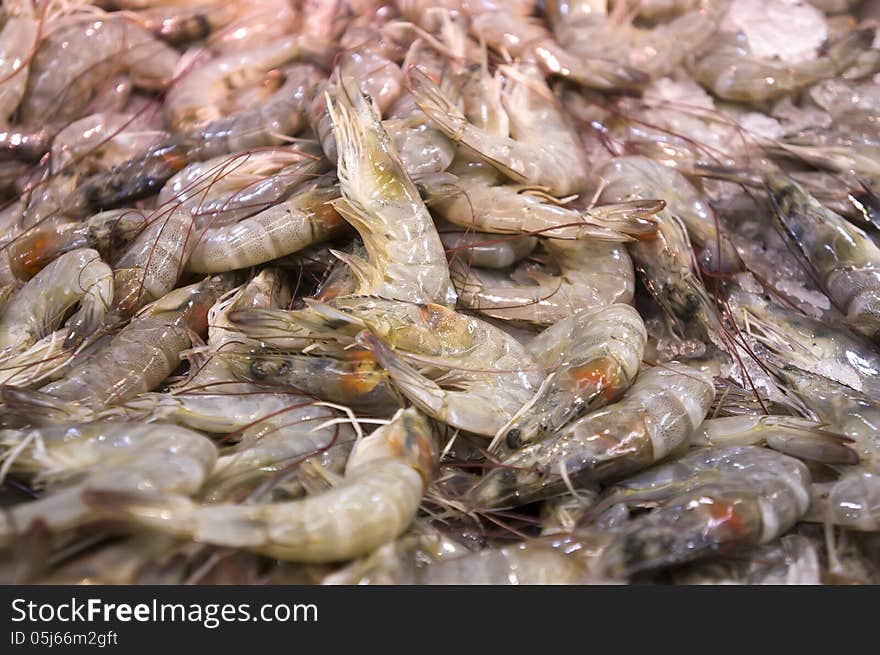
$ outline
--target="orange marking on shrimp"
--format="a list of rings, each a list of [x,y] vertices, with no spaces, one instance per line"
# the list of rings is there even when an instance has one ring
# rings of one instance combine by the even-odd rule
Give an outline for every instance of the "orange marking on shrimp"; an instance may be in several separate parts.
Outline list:
[[[44,234],[39,234],[33,237],[27,247],[19,249],[12,259],[13,266],[15,275],[23,280],[28,280],[37,274],[52,258],[46,255],[55,254],[54,245],[51,240],[50,235]]]
[[[178,153],[171,151],[160,154],[164,164],[174,171],[180,171],[188,164],[186,157]]]
[[[384,372],[378,365],[371,352],[363,351],[363,355],[355,352],[349,353],[350,359],[354,359],[357,363],[353,370],[342,375],[340,382],[344,390],[355,395],[364,395],[370,392],[384,380]]]
[[[608,400],[613,399],[620,390],[614,374],[617,363],[607,358],[597,358],[578,366],[570,367],[569,372],[579,390],[586,391],[591,395],[598,394]]]
[[[712,528],[723,526],[731,532],[737,538],[743,536],[747,533],[747,529],[742,519],[737,512],[735,507],[732,503],[715,498],[708,498],[707,507],[713,522]]]

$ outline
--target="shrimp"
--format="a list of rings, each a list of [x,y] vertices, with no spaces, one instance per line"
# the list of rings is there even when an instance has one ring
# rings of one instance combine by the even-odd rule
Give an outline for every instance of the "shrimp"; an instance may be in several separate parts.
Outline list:
[[[641,72],[653,79],[668,75],[678,67],[687,55],[707,41],[715,32],[726,7],[724,3],[712,1],[695,3],[697,7],[685,7],[685,12],[666,22],[657,24],[650,29],[639,29],[628,23],[628,17],[621,18],[620,5],[615,6],[617,15],[608,16],[604,3],[592,0],[548,2],[547,14],[557,40],[566,51],[574,56],[591,60],[605,60],[610,67],[614,61],[623,70],[629,69]],[[640,2],[637,10],[642,11]]]
[[[646,75],[642,72],[604,57],[585,57],[567,51],[556,42],[550,32],[541,24],[528,16],[532,6],[512,9],[505,3],[499,6],[492,2],[483,4],[475,3],[468,8],[471,15],[471,32],[497,50],[509,53],[515,59],[536,61],[545,74],[560,76],[587,87],[602,90],[634,90],[643,86],[648,80]]]
[[[78,118],[89,103],[100,83],[122,71],[126,71],[135,86],[149,90],[161,91],[171,82],[178,64],[179,56],[174,49],[153,38],[146,30],[120,17],[112,16],[98,20],[86,19],[72,22],[46,34],[43,38],[31,62],[26,92],[19,105],[17,115],[20,124],[36,127],[46,122],[63,126]]]
[[[147,221],[145,213],[135,209],[122,209],[99,213],[82,222],[46,223],[29,228],[3,247],[6,257],[0,257],[8,260],[8,269],[5,273],[17,280],[28,280],[61,255],[70,251],[84,248],[97,250],[104,257],[109,260],[112,253],[132,240],[145,228]]]
[[[419,186],[432,212],[450,222],[463,227],[491,233],[506,234],[535,234],[558,239],[591,239],[615,242],[624,242],[652,234],[657,229],[652,217],[663,208],[662,201],[641,200],[595,207],[585,210],[578,210],[555,203],[514,185],[496,184],[484,170],[474,174],[456,176],[450,173],[435,177],[426,176],[419,179]]]
[[[791,63],[760,59],[744,51],[735,40],[722,41],[706,55],[695,60],[693,71],[694,77],[706,88],[720,98],[741,102],[758,103],[779,98],[799,90],[824,79],[834,77],[851,66],[863,51],[869,48],[874,36],[873,28],[855,30],[829,46],[825,54],[817,59]]]
[[[495,330],[488,325],[472,320],[448,319],[429,305],[427,311],[435,317],[430,320],[446,320],[450,325],[470,323],[476,334],[483,334],[492,341],[484,342],[465,351],[439,357],[428,358],[421,354],[412,355],[412,360],[442,371],[435,381],[426,377],[372,333],[363,333],[361,343],[370,349],[378,362],[385,368],[398,390],[429,415],[451,426],[486,436],[493,436],[537,388],[537,368],[527,353],[516,348],[517,344],[506,335],[492,334]],[[495,358],[486,358],[491,353]]]
[[[857,470],[847,472],[834,482],[814,484],[813,490],[812,505],[809,513],[803,520],[832,524],[845,527],[852,530],[871,532],[880,531],[880,474],[873,471]]]
[[[529,255],[535,248],[538,242],[537,238],[532,236],[516,236],[501,237],[481,232],[464,231],[451,225],[447,226],[438,222],[438,228],[441,240],[448,253],[452,253],[456,256],[461,257],[471,265],[483,268],[505,268],[513,265]]]
[[[773,585],[822,585],[819,555],[816,545],[809,539],[801,535],[791,534],[780,539],[739,553],[725,560],[697,562],[673,573],[675,584],[692,585],[702,584]]]
[[[493,436],[537,390],[541,375],[537,365],[524,347],[503,331],[483,321],[435,304],[424,305],[349,295],[326,304],[308,300],[308,310],[295,312],[243,312],[232,317],[245,333],[261,327],[260,338],[271,339],[274,335],[310,344],[325,338],[333,339],[339,349],[354,343],[356,337],[385,369],[398,390],[429,415],[453,426],[486,436]],[[427,377],[415,369],[412,364],[421,365]],[[284,343],[273,340],[269,342],[279,347]]]
[[[570,316],[575,312],[616,303],[629,303],[634,298],[635,276],[630,258],[622,244],[606,243],[590,240],[540,239],[541,245],[559,269],[559,275],[554,275],[528,262],[521,262],[510,276],[504,272],[470,268],[461,260],[452,261],[451,267],[454,282],[459,292],[461,305],[496,318],[525,321],[541,325],[550,325]]]
[[[551,547],[526,543],[519,543],[499,548],[488,548],[478,552],[448,553],[455,545],[449,546],[446,541],[438,543],[413,544],[405,538],[383,547],[370,556],[326,577],[321,584],[407,584],[430,585],[523,585],[582,584],[591,581],[585,566],[575,558]]]
[[[877,179],[880,175],[880,148],[873,134],[864,138],[845,133],[822,133],[816,134],[813,130],[806,133],[786,137],[783,141],[770,145],[767,149],[772,152],[807,162],[819,168],[868,179]]]
[[[304,112],[320,79],[320,72],[312,65],[295,65],[285,70],[285,82],[267,102],[247,110],[168,137],[141,154],[104,172],[92,176],[83,181],[65,201],[62,212],[73,218],[87,216],[96,212],[115,207],[155,194],[169,178],[183,169],[188,162],[201,161],[233,152],[246,151],[257,147],[276,145],[285,141],[288,135],[295,135],[305,124]]]
[[[100,327],[113,300],[112,271],[96,251],[89,249],[77,249],[60,256],[40,272],[15,294],[7,305],[0,321],[0,352],[5,356],[27,348],[58,328],[69,308],[78,304],[77,312],[67,320],[68,333],[64,341],[66,346],[76,345]]]
[[[779,452],[798,458],[830,464],[857,464],[860,456],[847,445],[855,440],[828,430],[823,423],[789,416],[755,415],[743,415],[720,418],[707,419],[691,437],[690,444],[700,446],[766,445]]]
[[[419,108],[456,144],[460,144],[516,182],[543,187],[555,195],[564,196],[583,191],[587,184],[587,164],[579,138],[564,115],[550,98],[551,93],[543,78],[533,66],[522,65],[508,74],[511,86],[503,98],[511,126],[511,137],[494,135],[470,123],[467,118],[426,74],[416,67],[409,70],[409,83]]]
[[[508,448],[516,449],[527,443],[552,435],[584,412],[591,412],[619,399],[636,378],[647,341],[647,333],[641,318],[636,310],[625,304],[613,304],[596,309],[581,311],[556,323],[542,332],[529,343],[529,350],[549,373],[538,393],[496,437],[496,443],[503,437]]]
[[[399,410],[389,424],[382,426],[358,443],[348,461],[344,478],[337,486],[322,494],[295,501],[247,505],[198,505],[184,496],[167,494],[106,494],[102,506],[115,508],[115,513],[139,524],[206,543],[242,548],[288,561],[331,562],[365,555],[397,537],[407,529],[414,518],[426,488],[432,478],[436,455],[430,425],[415,409]]]
[[[354,255],[337,255],[351,266],[359,281],[358,294],[369,294],[413,302],[435,302],[452,305],[457,297],[450,279],[444,250],[433,222],[414,185],[402,168],[402,164],[379,120],[376,108],[357,89],[353,88],[327,101],[339,154],[338,172],[343,200],[335,204],[336,210],[357,229],[362,238],[369,257],[369,263]]]
[[[338,188],[311,184],[290,198],[236,223],[219,227],[209,228],[199,235],[186,265],[187,270],[199,273],[210,273],[243,268],[263,263],[291,254],[311,245],[330,239],[342,233],[345,223],[335,211],[333,201],[339,197]]]
[[[716,343],[725,330],[715,312],[713,303],[695,270],[691,257],[691,246],[684,225],[666,209],[656,215],[660,222],[656,239],[633,242],[629,249],[637,269],[642,273],[646,286],[660,306],[670,315],[687,324],[694,322],[707,338]],[[606,202],[619,202],[631,199],[633,185],[640,186],[641,179],[638,175],[630,176],[631,169],[619,165],[613,160],[600,170],[599,175],[608,182],[599,198]]]
[[[791,309],[777,305],[762,297],[734,286],[728,289],[728,302],[734,316],[745,330],[784,364],[797,366],[803,370],[827,377],[849,386],[876,401],[880,401],[880,356],[870,343],[840,326],[834,326],[825,321],[818,320]]]
[[[232,156],[222,156],[190,164],[169,179],[158,194],[157,204],[179,202],[192,212],[199,226],[220,227],[267,209],[285,197],[305,180],[324,171],[325,165],[319,159],[313,148],[306,147],[302,150],[270,149],[238,153]]]
[[[278,480],[272,480],[273,475],[283,474],[284,491],[289,497],[300,491],[308,491],[310,469],[316,469],[318,476],[335,481],[335,476],[343,471],[355,441],[355,431],[346,425],[332,425],[335,421],[327,408],[313,407],[317,412],[311,417],[304,416],[281,420],[275,419],[268,425],[258,424],[248,429],[237,444],[222,453],[203,491],[202,498],[213,503],[239,497],[247,490],[259,493]]]
[[[8,127],[10,119],[24,96],[28,80],[29,63],[22,53],[29,53],[36,47],[39,36],[39,21],[24,11],[8,16],[0,33],[0,131]]]
[[[5,456],[13,457],[12,470],[36,473],[38,480],[51,482],[49,492],[36,500],[5,509],[0,516],[0,544],[8,545],[37,523],[57,533],[99,520],[102,514],[89,505],[88,495],[97,492],[133,492],[149,488],[157,493],[192,494],[198,491],[214,466],[217,456],[216,448],[210,440],[195,432],[172,425],[99,421],[90,423],[61,425],[33,429],[4,436],[5,445],[26,444],[15,456],[8,450]]]
[[[643,372],[619,402],[590,413],[569,424],[548,439],[528,446],[502,459],[499,467],[490,469],[466,496],[473,507],[491,507],[519,505],[551,496],[585,480],[600,481],[633,473],[658,461],[684,443],[705,417],[715,396],[714,382],[709,374],[677,362],[671,362]]]
[[[82,176],[105,170],[129,160],[131,152],[139,152],[151,147],[165,136],[164,132],[149,129],[147,122],[141,117],[129,115],[125,113],[105,111],[94,113],[73,122],[57,133],[52,142],[51,151],[51,173],[57,174],[66,168],[75,166]]]
[[[880,249],[865,232],[824,207],[797,183],[783,173],[768,173],[764,179],[778,219],[786,231],[798,246],[813,270],[821,287],[832,301],[845,315],[852,329],[875,341],[880,340]]]
[[[743,264],[735,247],[727,234],[719,228],[719,222],[705,197],[677,170],[645,157],[637,156],[617,157],[600,170],[599,176],[607,183],[602,192],[602,199],[615,199],[619,201],[637,199],[663,198],[666,204],[663,214],[681,221],[686,228],[690,241],[699,249],[698,262],[702,270],[714,273],[730,273],[742,270]]]
[[[291,389],[297,392],[316,396],[324,400],[345,405],[357,412],[377,416],[385,416],[401,406],[401,401],[385,371],[368,351],[350,350],[333,357],[304,355],[274,354],[270,351],[240,356],[221,355],[224,359],[233,360],[231,365],[237,376],[268,385],[272,388]]]
[[[130,150],[140,150],[153,144],[161,137],[161,133],[151,130],[135,117],[124,114],[103,113],[93,115],[75,121],[63,129],[53,138],[48,167],[29,195],[22,224],[26,227],[63,220],[62,209],[69,195],[74,192],[78,183],[87,176],[104,171],[114,165],[128,159]]]
[[[7,412],[35,420],[34,411],[39,408],[39,421],[48,423],[68,421],[73,416],[88,417],[109,405],[121,403],[160,384],[178,366],[180,353],[192,344],[192,334],[205,334],[207,312],[218,295],[228,289],[228,279],[216,277],[174,291],[147,308],[114,336],[110,342],[80,364],[69,369],[61,378],[42,387],[36,392],[9,386],[0,387],[0,393],[7,405]]]
[[[127,247],[114,264],[114,312],[121,317],[131,316],[141,307],[164,296],[174,288],[183,270],[185,261],[191,250],[193,223],[191,213],[181,206],[175,206],[170,211],[162,210],[147,218],[147,226]]]
[[[607,502],[660,502],[659,507],[628,522],[611,537],[610,544],[601,552],[597,568],[613,578],[628,577],[636,573],[706,557],[719,552],[769,542],[786,532],[808,509],[811,478],[808,468],[796,459],[763,448],[751,446],[699,449],[667,464],[660,465],[626,480],[611,490]]]
[[[192,70],[173,84],[169,90],[165,104],[165,113],[168,123],[174,131],[184,131],[225,117],[224,104],[227,96],[238,87],[254,82],[271,70],[297,60],[306,60],[328,69],[335,53],[330,46],[307,35],[291,35],[271,42],[255,49],[218,57]]]

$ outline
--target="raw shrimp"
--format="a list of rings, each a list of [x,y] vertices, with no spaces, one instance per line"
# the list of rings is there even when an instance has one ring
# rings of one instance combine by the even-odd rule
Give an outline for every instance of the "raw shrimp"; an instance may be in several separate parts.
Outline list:
[[[29,61],[27,56],[36,46],[40,28],[38,20],[24,12],[19,12],[7,17],[0,33],[0,130],[5,131],[8,127],[10,118],[16,110],[25,92],[28,79]],[[0,143],[4,138],[0,137]]]
[[[409,80],[412,92],[419,106],[448,137],[517,182],[542,187],[555,195],[564,196],[583,191],[587,184],[587,164],[579,138],[564,115],[555,104],[548,86],[534,67],[522,65],[509,73],[511,88],[507,90],[503,99],[511,125],[511,137],[495,135],[470,123],[467,118],[426,74],[416,67],[409,71]]]
[[[456,297],[450,278],[444,250],[433,222],[415,187],[404,171],[399,157],[380,124],[376,108],[355,87],[337,96],[335,102],[327,98],[339,155],[338,172],[343,200],[336,204],[337,211],[359,231],[368,254],[369,262],[352,255],[339,255],[352,269],[360,282],[357,294],[370,294],[413,302],[433,302],[452,304]]]
[[[683,443],[703,420],[715,396],[715,388],[711,375],[677,362],[670,362],[643,372],[619,402],[585,415],[544,441],[527,446],[502,460],[497,468],[490,469],[468,493],[468,500],[475,508],[519,505],[551,496],[585,480],[603,480],[631,474],[660,460]]]
[[[18,235],[2,248],[8,257],[9,268],[6,274],[20,280],[28,280],[63,253],[86,247],[96,250],[109,260],[112,253],[131,241],[145,228],[147,221],[145,213],[135,209],[120,209],[96,214],[83,222],[45,223],[33,227]]]
[[[438,306],[427,306],[426,311],[432,323],[437,320],[448,322],[443,328],[459,329],[469,323],[474,336],[482,334],[486,340],[465,351],[443,356],[426,357],[421,352],[412,356],[412,362],[426,364],[443,372],[433,380],[425,376],[373,334],[363,334],[362,343],[371,350],[379,363],[385,368],[398,390],[429,415],[449,425],[487,436],[493,436],[537,388],[537,367],[524,351],[520,352],[512,338],[495,333],[490,326],[465,317],[456,320],[444,317]]]
[[[147,226],[131,243],[114,263],[114,311],[121,317],[131,316],[141,307],[164,296],[174,288],[182,272],[193,241],[193,219],[188,210],[179,205],[167,210],[162,210],[147,218]]]
[[[816,275],[817,280],[832,302],[844,312],[852,329],[874,340],[880,340],[880,249],[867,234],[838,215],[825,208],[800,185],[782,173],[768,173],[764,178],[777,216],[783,227],[797,244]]]
[[[782,362],[824,376],[851,387],[876,401],[880,401],[880,356],[869,342],[850,332],[844,326],[834,326],[789,308],[782,307],[762,297],[735,286],[728,289],[727,295],[732,314],[742,328],[758,341]]]
[[[446,552],[453,547],[444,542],[433,544],[412,544],[405,538],[385,546],[367,558],[325,578],[322,584],[399,584],[438,585],[517,585],[580,584],[588,583],[591,579],[584,565],[575,558],[551,547],[537,544],[520,543],[498,548],[487,548],[478,552]]]
[[[223,110],[227,96],[238,87],[256,82],[271,70],[297,60],[306,60],[328,69],[335,53],[332,47],[307,35],[291,35],[266,44],[259,48],[216,58],[194,69],[174,83],[169,90],[165,104],[166,118],[173,131],[183,131],[224,118],[229,113]],[[269,100],[268,96],[257,100],[254,104],[261,104]]]
[[[649,80],[643,72],[604,57],[583,57],[567,51],[554,40],[549,30],[529,16],[532,6],[513,9],[506,2],[499,6],[494,3],[475,3],[467,8],[471,16],[471,30],[473,34],[496,49],[507,53],[515,59],[536,61],[545,73],[560,76],[588,87],[603,90],[627,90],[638,89]]]
[[[246,334],[255,328],[262,328],[261,338],[271,338],[276,334],[283,339],[292,339],[311,344],[326,337],[335,340],[338,348],[351,344],[359,331],[367,329],[359,338],[386,370],[399,391],[430,415],[453,426],[486,436],[493,436],[537,390],[541,376],[540,368],[521,344],[501,330],[483,321],[435,304],[422,305],[367,297],[348,296],[337,299],[328,304],[308,301],[309,310],[296,312],[243,312],[232,318]],[[419,365],[427,377],[412,366]],[[283,345],[273,339],[269,343]]]
[[[529,262],[521,262],[511,275],[505,272],[468,268],[462,259],[451,262],[451,270],[463,306],[496,318],[525,321],[541,325],[550,325],[570,316],[575,312],[616,303],[629,303],[633,298],[635,278],[631,260],[623,244],[607,243],[590,240],[541,239],[541,244],[560,272],[557,276]]]
[[[364,555],[399,536],[413,521],[426,488],[433,476],[436,455],[430,425],[415,409],[399,410],[389,424],[382,426],[358,443],[350,457],[343,480],[337,486],[322,494],[295,501],[248,505],[197,505],[184,496],[167,494],[105,494],[103,505],[140,524],[207,543],[243,548],[285,560],[312,562],[332,562]]]
[[[274,417],[269,425],[258,424],[248,429],[236,445],[222,452],[202,495],[204,499],[213,503],[242,497],[243,491],[252,490],[258,493],[273,482],[283,482],[284,492],[291,497],[301,491],[313,491],[309,487],[311,468],[315,468],[317,476],[335,481],[344,468],[355,442],[355,431],[346,425],[333,425],[332,413],[325,408],[314,407],[318,412],[312,417],[287,419],[282,416]],[[283,480],[272,480],[272,475],[283,474]],[[296,480],[291,474],[296,472]]]
[[[809,538],[796,534],[790,534],[778,540],[738,553],[734,556],[721,561],[697,562],[674,572],[673,577],[675,584],[690,585],[706,584],[743,585],[813,585],[822,584],[819,554],[816,546]]]
[[[811,477],[805,465],[793,458],[760,447],[743,446],[738,447],[698,449],[668,464],[661,465],[628,479],[612,490],[606,502],[662,502],[659,507],[624,524],[602,552],[597,568],[613,578],[627,577],[639,572],[702,558],[715,553],[771,541],[791,528],[808,508]]]
[[[717,345],[719,336],[725,332],[715,312],[714,305],[695,269],[690,244],[684,224],[664,209],[657,216],[660,222],[656,239],[633,242],[629,249],[636,267],[643,275],[645,284],[651,294],[668,315],[687,325],[695,323],[704,336]],[[600,197],[607,202],[617,202],[631,199],[633,184],[639,185],[639,177],[632,178],[623,173],[626,169],[618,169],[615,160],[611,160],[599,173],[608,182]],[[616,176],[618,170],[622,173]]]
[[[311,65],[295,65],[285,70],[285,83],[267,102],[256,107],[171,136],[126,162],[84,180],[67,199],[63,208],[64,213],[72,217],[82,217],[102,210],[120,206],[156,193],[170,177],[183,169],[188,162],[204,160],[233,152],[246,151],[257,147],[277,145],[298,132],[305,124],[304,112],[320,79],[320,71]]]
[[[636,310],[625,304],[612,304],[605,307],[581,311],[556,323],[542,332],[529,343],[529,350],[549,373],[538,393],[498,435],[496,441],[502,437],[509,448],[518,448],[522,445],[552,435],[582,413],[591,412],[617,400],[636,378],[647,341],[647,333],[641,318]]]
[[[817,59],[791,63],[757,58],[746,52],[736,40],[722,41],[706,55],[697,59],[693,71],[695,78],[716,96],[727,100],[757,103],[782,97],[822,80],[833,77],[851,66],[862,52],[869,48],[874,38],[874,29],[868,28],[853,31],[830,46],[825,54]]]
[[[769,146],[769,151],[804,161],[816,167],[844,174],[850,174],[859,178],[875,180],[880,178],[880,146],[873,134],[864,138],[846,133],[817,133],[811,131],[806,133],[787,137],[783,140]],[[873,119],[870,127],[873,129]]]
[[[668,75],[675,70],[688,55],[708,40],[715,33],[726,4],[713,0],[695,3],[696,7],[683,7],[684,12],[665,23],[656,24],[650,29],[638,29],[630,23],[632,15],[621,17],[621,6],[617,4],[615,15],[609,16],[603,2],[592,0],[556,0],[548,3],[547,14],[557,40],[568,53],[579,58],[594,61],[603,59],[608,67],[615,61],[622,71],[628,69],[638,71],[654,79]],[[636,9],[641,12],[641,2]]]
[[[272,389],[290,390],[319,397],[324,400],[346,405],[357,412],[378,416],[386,416],[402,404],[385,371],[368,351],[347,350],[334,357],[301,355],[274,354],[270,351],[232,357],[227,354],[221,355],[241,377],[268,385]]]
[[[199,226],[220,227],[261,211],[280,201],[304,181],[323,171],[325,167],[314,148],[307,147],[303,149],[270,148],[238,153],[232,156],[225,155],[190,164],[169,179],[159,193],[157,200],[159,204],[179,202],[192,212]]]
[[[860,467],[869,470],[880,471],[880,441],[878,429],[880,425],[880,404],[872,401],[862,394],[822,376],[808,373],[791,366],[772,368],[789,388],[801,398],[810,411],[832,431],[845,435],[854,440],[848,445],[859,453]]]
[[[870,471],[857,470],[845,472],[837,481],[829,483],[818,483],[813,486],[810,513],[804,519],[841,526],[854,530],[868,532],[877,532],[880,528],[880,474]]]
[[[112,16],[104,19],[84,19],[60,27],[44,36],[31,62],[26,92],[18,108],[17,116],[20,123],[29,126],[39,126],[45,122],[63,126],[80,116],[83,109],[88,105],[100,83],[122,71],[126,72],[137,87],[159,91],[163,90],[173,78],[180,57],[174,49],[153,38],[146,30],[122,18]]]
[[[756,415],[742,415],[721,418],[707,419],[691,437],[690,445],[703,446],[765,445],[779,452],[798,458],[830,464],[857,464],[860,456],[847,445],[852,439],[828,430],[824,423],[788,416]]]
[[[685,225],[691,242],[700,249],[698,261],[702,270],[714,273],[729,273],[741,270],[743,265],[731,240],[720,227],[717,219],[706,198],[678,171],[646,157],[629,156],[616,158],[600,170],[599,175],[607,184],[603,189],[602,198],[608,200],[614,199],[618,202],[635,199],[662,198],[666,203],[661,215],[674,217]]]
[[[438,229],[441,240],[448,253],[454,257],[462,259],[472,266],[487,268],[505,268],[513,265],[529,255],[535,248],[538,242],[537,237],[527,236],[510,236],[500,237],[482,232],[465,231],[450,225],[440,224],[438,220]]]
[[[263,263],[298,251],[313,244],[341,235],[345,222],[338,216],[332,202],[339,197],[338,188],[311,184],[284,201],[231,225],[210,228],[199,234],[186,265],[187,270],[199,273],[210,273],[243,268]]]
[[[7,447],[25,445],[16,452],[7,450],[5,456],[12,459],[12,471],[36,473],[38,480],[51,482],[48,493],[36,500],[5,509],[0,516],[0,544],[8,544],[37,524],[53,532],[60,532],[101,519],[101,514],[89,505],[88,494],[95,492],[134,492],[148,488],[158,493],[193,494],[201,487],[214,465],[217,457],[216,448],[210,440],[195,432],[175,426],[157,423],[146,425],[132,423],[98,421],[38,428],[22,432],[6,431],[1,439]]]
[[[59,132],[52,141],[51,154],[51,173],[57,174],[66,168],[75,166],[80,174],[84,176],[105,170],[129,160],[131,152],[140,152],[152,146],[165,136],[164,132],[149,129],[147,122],[141,117],[129,115],[125,113],[108,111],[94,113],[73,122]]]
[[[663,201],[640,200],[579,210],[563,206],[515,185],[499,184],[483,170],[473,174],[457,176],[450,173],[435,177],[426,176],[419,179],[419,185],[432,212],[452,223],[470,229],[499,234],[533,234],[560,239],[591,239],[616,242],[627,241],[652,234],[657,228],[651,217],[663,208]]]
[[[213,277],[191,286],[175,290],[146,309],[113,337],[111,341],[82,363],[66,371],[62,378],[40,388],[39,393],[9,386],[0,388],[8,412],[34,420],[33,411],[39,411],[40,422],[63,422],[77,416],[87,417],[109,405],[121,403],[160,384],[179,364],[180,353],[192,344],[192,334],[205,334],[207,312],[218,296],[229,288],[228,278]]]
[[[15,294],[8,303],[0,320],[0,354],[5,356],[29,347],[59,327],[69,309],[78,303],[79,309],[66,323],[68,331],[65,343],[69,346],[76,345],[100,327],[113,300],[112,271],[96,251],[89,249],[77,249],[60,256],[40,272]]]

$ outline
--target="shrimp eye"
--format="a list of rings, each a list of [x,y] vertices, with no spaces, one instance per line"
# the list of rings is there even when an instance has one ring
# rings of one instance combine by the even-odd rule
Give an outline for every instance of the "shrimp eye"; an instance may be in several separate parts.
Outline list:
[[[285,361],[279,365],[278,370],[278,375],[285,375],[290,372],[292,367],[290,363]]]
[[[260,359],[252,361],[251,368],[251,373],[253,377],[259,380],[262,380],[266,378],[268,374],[268,372],[265,367],[265,361]]]
[[[521,430],[517,428],[513,428],[507,432],[506,437],[506,443],[509,448],[514,449],[518,449],[522,444],[522,435]]]

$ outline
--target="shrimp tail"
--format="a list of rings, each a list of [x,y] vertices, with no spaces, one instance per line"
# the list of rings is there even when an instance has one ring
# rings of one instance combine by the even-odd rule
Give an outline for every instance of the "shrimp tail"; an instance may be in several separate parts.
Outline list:
[[[342,252],[334,249],[330,249],[330,253],[349,267],[362,287],[366,287],[369,283],[371,275],[371,268],[368,262],[357,255]]]
[[[38,391],[25,389],[9,385],[3,385],[0,389],[0,397],[5,405],[6,415],[23,419],[36,425],[49,425],[90,420],[94,418],[92,410],[75,403],[60,400],[50,395]]]
[[[496,158],[490,156],[480,150],[474,139],[468,137],[467,132],[468,123],[467,119],[461,110],[455,106],[426,73],[414,66],[408,73],[410,89],[413,94],[420,109],[453,141],[464,146],[492,165],[511,179],[523,183],[527,182],[526,177],[512,169]]]
[[[0,369],[0,384],[12,384],[23,387],[34,384],[68,363],[74,355],[67,345],[67,328],[51,333],[25,350],[6,356]]]
[[[656,234],[658,227],[658,222],[653,217],[665,208],[667,202],[659,200],[637,200],[594,207],[587,212],[588,219],[597,221],[603,226],[623,234],[637,238],[647,238]]]
[[[773,432],[767,438],[767,445],[777,451],[797,458],[820,462],[831,465],[857,465],[860,459],[858,453],[847,445],[854,440],[840,434],[832,432],[813,422],[793,417],[776,417],[773,423]]]

